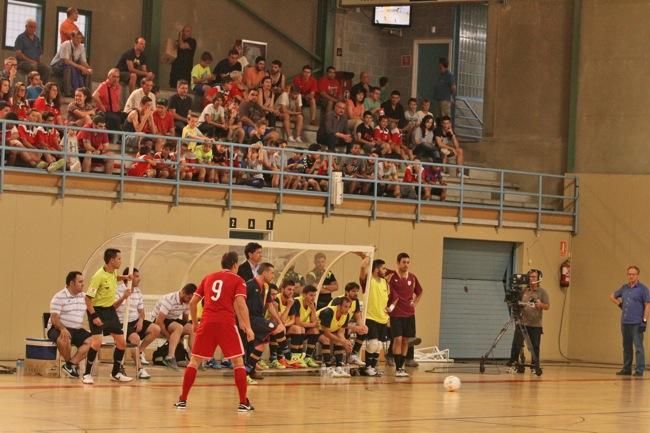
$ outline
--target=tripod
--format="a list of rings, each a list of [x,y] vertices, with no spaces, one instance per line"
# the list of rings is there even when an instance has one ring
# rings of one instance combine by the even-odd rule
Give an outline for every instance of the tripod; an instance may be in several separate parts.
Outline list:
[[[518,302],[515,304],[510,305],[511,309],[510,317],[499,332],[486,353],[481,357],[479,367],[481,373],[485,373],[485,363],[492,353],[502,338],[512,326],[515,328],[515,332],[519,331],[523,337],[526,345],[531,352],[532,360],[531,364],[526,364],[523,352],[523,348],[516,361],[514,367],[518,373],[524,373],[526,365],[534,368],[536,376],[541,376],[542,372],[529,334],[527,328],[521,323],[522,307],[528,305],[528,303]]]

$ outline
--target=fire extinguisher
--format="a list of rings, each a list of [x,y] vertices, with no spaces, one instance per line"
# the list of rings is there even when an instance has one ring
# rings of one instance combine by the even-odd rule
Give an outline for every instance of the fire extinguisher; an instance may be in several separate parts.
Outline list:
[[[570,285],[570,269],[571,267],[570,262],[567,258],[561,265],[560,270],[560,287],[565,288],[569,287]]]

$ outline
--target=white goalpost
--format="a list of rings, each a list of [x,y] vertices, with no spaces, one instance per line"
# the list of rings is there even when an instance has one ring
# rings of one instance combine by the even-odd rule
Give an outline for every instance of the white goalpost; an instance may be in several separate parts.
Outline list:
[[[220,270],[220,261],[223,254],[229,251],[239,252],[241,264],[245,259],[244,248],[251,240],[186,236],[152,233],[133,232],[120,234],[107,240],[97,247],[87,260],[83,270],[85,276],[91,275],[103,265],[103,253],[106,248],[120,249],[123,261],[121,268],[138,269],[142,278],[141,288],[145,302],[145,313],[149,314],[160,297],[167,293],[179,290],[185,284],[191,282],[198,284],[206,274]],[[348,245],[263,241],[255,241],[263,247],[263,261],[272,263],[276,270],[276,284],[279,284],[289,271],[295,276],[305,276],[314,266],[314,256],[320,252],[326,256],[326,267],[317,286],[319,291],[329,271],[333,272],[339,284],[339,291],[335,294],[343,294],[343,288],[348,281],[358,281],[361,258],[358,252],[368,257],[371,264],[374,257],[375,247],[366,245]],[[367,301],[370,278],[367,278],[363,299],[363,306],[367,305]],[[129,322],[129,305],[125,305],[124,330]],[[130,280],[127,288],[132,289]]]

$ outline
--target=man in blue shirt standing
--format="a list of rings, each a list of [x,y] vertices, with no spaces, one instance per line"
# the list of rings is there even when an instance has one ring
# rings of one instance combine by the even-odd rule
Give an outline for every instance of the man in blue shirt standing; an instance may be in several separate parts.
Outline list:
[[[452,99],[456,92],[456,85],[454,76],[449,70],[449,64],[447,59],[442,56],[439,60],[439,66],[440,74],[434,86],[434,96],[437,106],[433,107],[436,112],[437,117],[447,116],[452,117]]]
[[[650,315],[650,293],[648,288],[639,281],[640,269],[633,265],[628,267],[627,272],[628,283],[622,286],[616,291],[610,295],[610,300],[622,309],[621,322],[621,327],[623,339],[623,351],[624,355],[623,368],[616,375],[628,376],[632,374],[633,344],[636,352],[636,367],[634,376],[639,377],[643,376],[645,364],[643,341],[643,334],[646,330],[647,320]]]
[[[37,23],[33,18],[27,18],[25,26],[25,32],[21,33],[16,39],[14,46],[16,53],[16,57],[18,61],[18,69],[25,74],[37,70],[39,73],[43,82],[47,82],[51,71],[49,66],[45,63],[41,62],[41,57],[43,53],[43,48],[40,40],[36,33]]]

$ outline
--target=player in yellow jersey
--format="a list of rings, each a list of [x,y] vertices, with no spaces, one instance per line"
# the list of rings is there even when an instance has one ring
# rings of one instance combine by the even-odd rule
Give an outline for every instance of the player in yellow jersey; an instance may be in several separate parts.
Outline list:
[[[321,334],[320,339],[323,348],[323,359],[327,363],[331,356],[325,349],[326,346],[333,347],[333,351],[335,360],[335,367],[331,373],[331,377],[348,377],[351,375],[343,370],[343,361],[345,352],[351,352],[352,348],[352,342],[346,338],[345,333],[349,318],[348,314],[351,306],[351,301],[347,298],[343,298],[340,304],[335,306],[328,306],[318,311],[318,316]]]
[[[119,276],[117,271],[121,266],[121,250],[110,248],[104,251],[104,266],[97,270],[90,281],[85,298],[89,324],[92,336],[91,348],[88,353],[85,372],[81,381],[86,384],[92,384],[93,380],[91,372],[97,353],[101,346],[103,332],[107,331],[115,341],[114,360],[111,379],[118,382],[131,382],[131,378],[120,372],[121,367],[126,347],[125,337],[114,305],[119,305],[131,295],[130,289],[125,290],[122,296],[116,300],[118,281],[129,281],[133,276]]]
[[[356,282],[348,282],[344,289],[345,294],[332,299],[328,306],[333,306],[340,305],[342,300],[346,298],[350,300],[351,306],[348,314],[349,318],[347,329],[348,333],[352,333],[356,334],[356,339],[350,356],[348,360],[350,364],[354,364],[362,367],[366,364],[360,359],[359,354],[363,342],[369,329],[362,323],[362,307],[359,295],[361,288]]]
[[[291,340],[292,361],[299,361],[301,365],[308,367],[317,367],[318,365],[314,359],[316,343],[318,342],[319,334],[319,323],[316,308],[316,300],[317,290],[315,286],[311,285],[307,285],[302,289],[302,294],[294,299],[288,314],[293,323],[287,330]],[[303,358],[303,343],[307,339],[307,347],[304,360]]]
[[[366,366],[365,373],[371,376],[381,375],[382,374],[377,368],[377,364],[382,344],[388,340],[388,330],[389,316],[387,311],[389,295],[389,289],[388,284],[385,278],[386,272],[385,262],[381,259],[377,259],[372,262],[366,319],[366,323],[368,330],[366,338]],[[369,257],[365,257],[362,262],[359,276],[361,287],[365,288],[367,283],[369,263]]]

